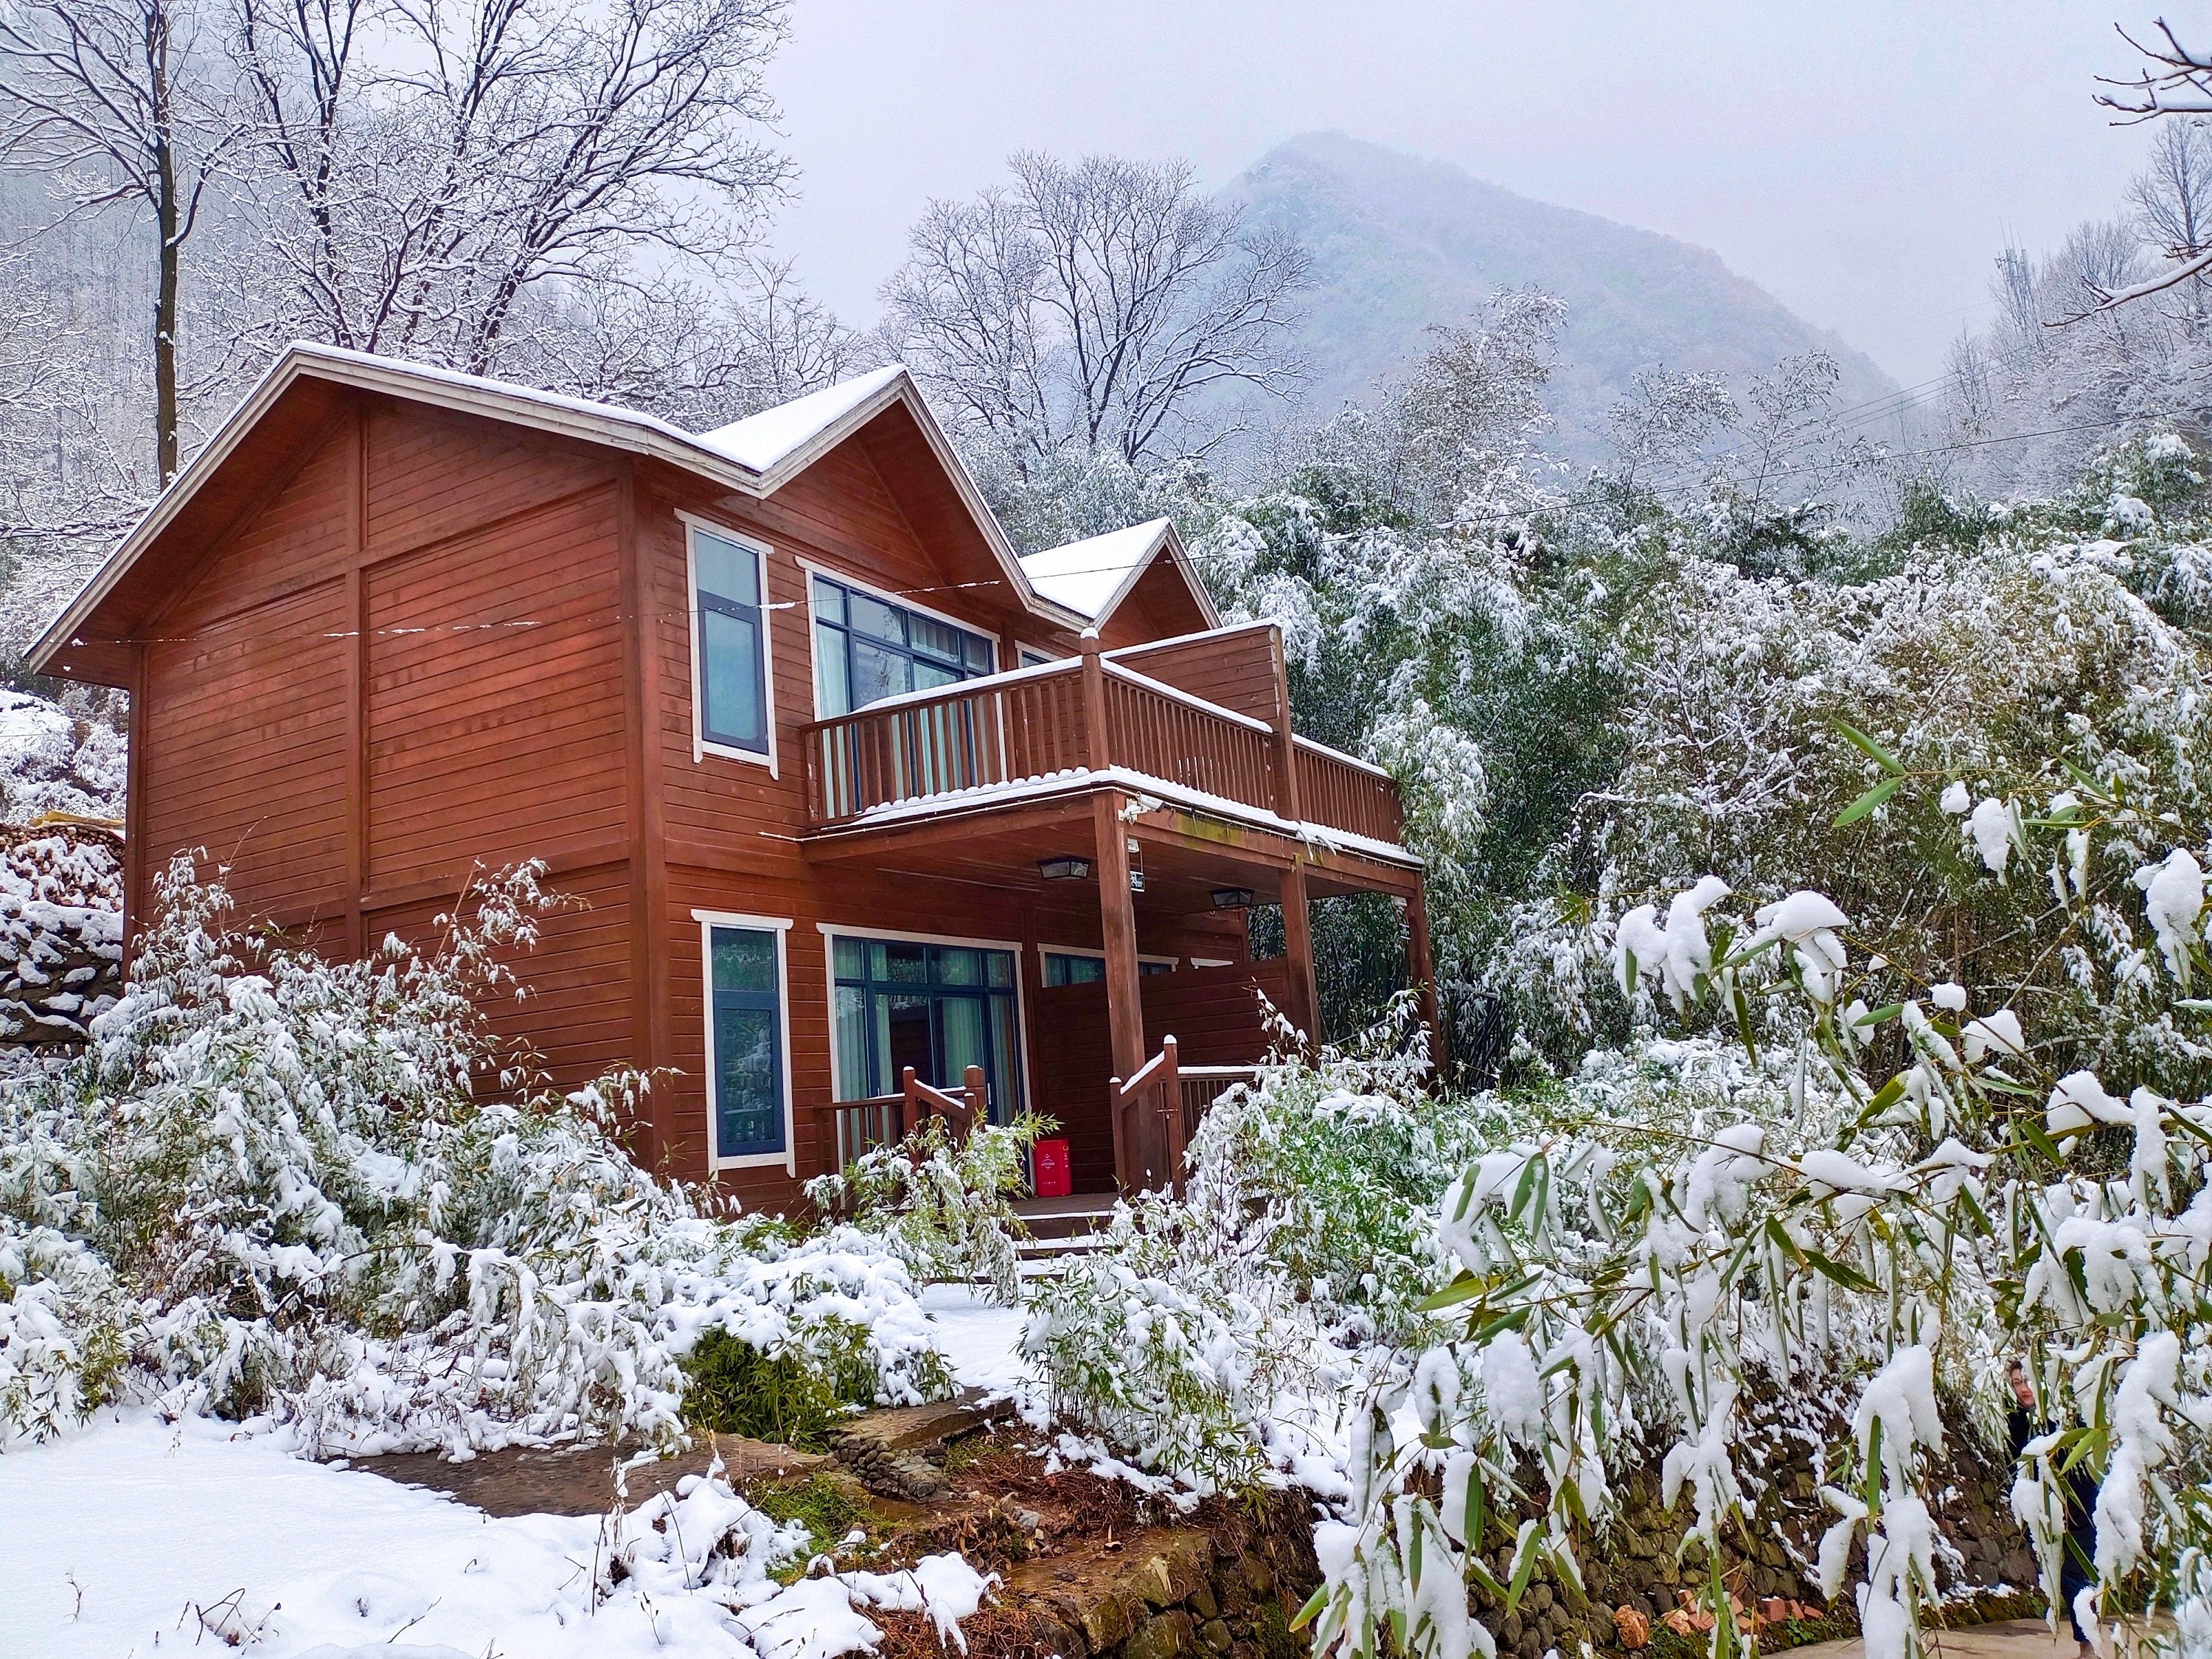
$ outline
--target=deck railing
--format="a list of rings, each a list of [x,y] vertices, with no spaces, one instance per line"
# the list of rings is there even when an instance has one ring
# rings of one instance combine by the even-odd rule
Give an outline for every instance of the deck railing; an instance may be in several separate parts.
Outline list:
[[[1403,825],[1401,801],[1394,781],[1379,769],[1302,737],[1295,739],[1302,806],[1307,819],[1390,845],[1399,844]]]
[[[987,1109],[986,1079],[981,1066],[967,1066],[963,1087],[944,1090],[920,1081],[913,1066],[903,1067],[901,1091],[886,1096],[818,1104],[815,1109],[833,1117],[839,1169],[847,1168],[867,1151],[899,1143],[933,1116],[945,1118],[950,1139],[956,1146],[964,1139]]]
[[[1216,704],[1094,653],[894,697],[803,727],[811,820],[817,829],[845,825],[866,815],[1095,770],[1119,769],[1260,811],[1286,814],[1285,735],[1266,722]],[[1302,738],[1290,747],[1297,769],[1298,817],[1383,843],[1396,844],[1401,823],[1395,787],[1381,770]]]

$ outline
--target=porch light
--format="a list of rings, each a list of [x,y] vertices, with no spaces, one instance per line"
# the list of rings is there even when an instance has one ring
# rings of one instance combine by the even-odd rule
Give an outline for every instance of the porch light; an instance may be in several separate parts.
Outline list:
[[[1254,890],[1247,888],[1231,887],[1212,890],[1211,896],[1213,906],[1218,909],[1243,908],[1250,907],[1255,899]]]
[[[1091,860],[1076,856],[1061,856],[1040,861],[1038,866],[1042,878],[1046,880],[1087,879],[1092,873]]]

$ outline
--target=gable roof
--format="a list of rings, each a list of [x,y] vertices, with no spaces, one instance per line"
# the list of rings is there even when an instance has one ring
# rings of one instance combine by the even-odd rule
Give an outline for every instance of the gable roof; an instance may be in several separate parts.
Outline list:
[[[1021,556],[1018,562],[1034,590],[1052,602],[1083,616],[1092,629],[1103,625],[1164,549],[1196,598],[1209,628],[1219,627],[1220,618],[1171,521],[1165,517]]]
[[[46,672],[143,553],[156,542],[287,392],[305,380],[373,392],[484,416],[656,459],[744,495],[765,498],[888,409],[904,404],[1022,607],[1048,621],[1078,629],[1096,621],[1092,614],[1038,589],[904,367],[890,365],[705,434],[693,434],[659,418],[614,405],[377,356],[299,341],[284,351],[30,649],[27,666]],[[1212,606],[1186,563],[1186,573],[1208,615]]]

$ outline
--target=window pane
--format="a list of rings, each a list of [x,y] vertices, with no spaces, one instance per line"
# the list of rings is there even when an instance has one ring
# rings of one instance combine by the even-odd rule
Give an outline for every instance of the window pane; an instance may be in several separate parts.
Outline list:
[[[936,999],[939,1023],[939,1049],[942,1075],[939,1086],[951,1088],[962,1085],[967,1066],[976,1065],[989,1072],[992,1059],[988,1037],[988,1003],[982,997],[950,996]]]
[[[1175,964],[1171,963],[1139,960],[1139,969],[1140,975],[1167,973],[1172,971]]]
[[[857,637],[852,641],[850,705],[858,708],[911,690],[910,661],[904,654],[890,652]]]
[[[846,618],[844,589],[834,583],[817,576],[813,584],[814,600],[817,618],[842,624]]]
[[[713,983],[717,992],[744,992],[773,994],[776,988],[775,943],[773,933],[758,930],[716,927],[713,929]]]
[[[826,718],[851,712],[852,707],[848,672],[847,635],[840,629],[826,623],[818,623],[815,630],[815,662],[819,717]]]
[[[852,625],[862,632],[882,640],[902,645],[905,644],[904,612],[855,591],[848,594]]]
[[[948,985],[971,986],[982,984],[981,953],[970,949],[954,947],[935,947],[937,982]]]
[[[864,942],[860,939],[839,937],[835,941],[835,975],[841,980],[860,980],[867,977]]]
[[[961,660],[962,633],[948,625],[920,615],[909,615],[909,635],[913,649],[957,663]]]
[[[1003,951],[994,951],[988,953],[989,983],[995,987],[1011,987],[1013,983],[1013,958],[1011,953]]]
[[[1008,1121],[1018,1107],[1020,1097],[1018,1081],[1020,1075],[1015,1002],[1011,994],[990,998],[995,1066],[990,1076],[991,1120],[1000,1123]]]
[[[879,946],[885,966],[882,977],[896,983],[927,983],[927,946],[893,942]]]
[[[914,689],[918,690],[931,689],[959,682],[963,676],[957,670],[941,666],[922,659],[917,659],[913,665]]]
[[[972,672],[985,673],[991,672],[994,659],[994,643],[982,636],[968,635],[963,636],[963,652],[966,663]]]
[[[783,1150],[780,1070],[775,1055],[775,1014],[769,1009],[726,1005],[718,1001],[714,1012],[718,1151],[720,1156],[730,1157]]]
[[[871,1072],[868,1039],[867,994],[859,988],[841,986],[836,991],[835,1042],[839,1097],[849,1100],[871,1098],[881,1092]],[[841,957],[848,941],[838,941]]]
[[[753,550],[741,546],[708,532],[695,530],[692,536],[697,584],[701,590],[757,607],[760,602],[757,559]]]
[[[702,724],[706,735],[717,741],[764,751],[767,744],[757,623],[732,617],[719,611],[702,609],[701,615],[705,707]]]

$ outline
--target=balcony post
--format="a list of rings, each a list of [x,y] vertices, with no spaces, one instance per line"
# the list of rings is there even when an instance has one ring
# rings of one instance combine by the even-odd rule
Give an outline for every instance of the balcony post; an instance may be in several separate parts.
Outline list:
[[[1447,1035],[1440,1019],[1439,999],[1433,963],[1429,921],[1425,906],[1425,883],[1418,883],[1405,901],[1408,934],[1407,944],[1408,981],[1417,992],[1421,1018],[1429,1035],[1431,1060],[1435,1077],[1442,1077],[1449,1059]]]
[[[1145,1063],[1141,992],[1126,826],[1121,817],[1122,797],[1117,790],[1100,789],[1093,794],[1097,873],[1099,887],[1111,1060],[1116,1079],[1132,1079]],[[1127,1190],[1139,1190],[1152,1185],[1151,1134],[1141,1113],[1125,1112],[1116,1088],[1107,1091],[1118,1184]]]
[[[1317,988],[1315,974],[1302,842],[1292,839],[1292,865],[1282,874],[1281,902],[1292,1002],[1290,1017],[1317,1048],[1321,1040]],[[1270,639],[1276,688],[1274,725],[1277,756],[1276,813],[1294,825],[1304,820],[1285,662],[1279,629],[1271,629]]]
[[[1091,771],[1103,773],[1112,764],[1106,731],[1104,679],[1098,635],[1087,630],[1079,640],[1085,764]]]
[[[1286,1012],[1317,1049],[1322,1038],[1304,866],[1295,861],[1281,876],[1281,895],[1285,951],[1293,1007]]]

